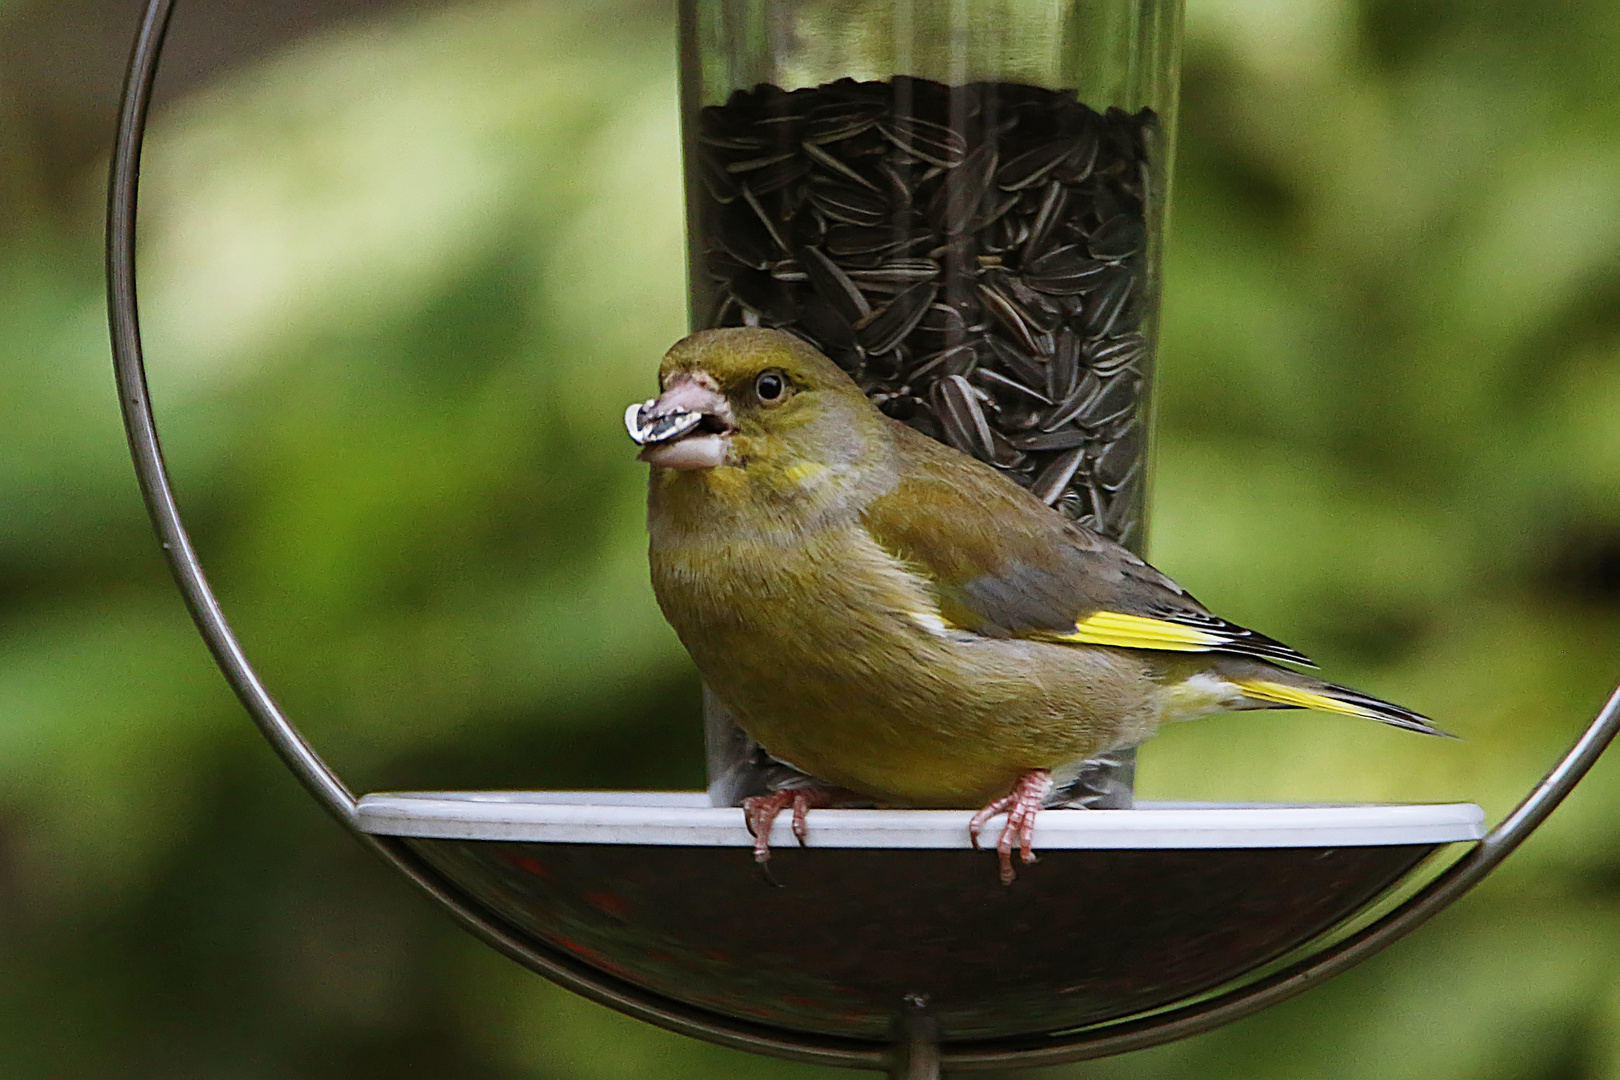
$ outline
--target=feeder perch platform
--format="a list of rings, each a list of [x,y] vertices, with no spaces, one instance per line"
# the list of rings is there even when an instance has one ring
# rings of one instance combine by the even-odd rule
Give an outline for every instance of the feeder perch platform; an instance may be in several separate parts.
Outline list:
[[[882,1041],[907,1000],[923,1001],[945,1042],[1050,1033],[1119,1019],[1189,998],[1300,947],[1350,916],[1444,845],[1481,839],[1484,813],[1470,804],[1337,806],[1141,803],[1133,810],[1045,810],[1037,817],[1035,865],[1023,866],[1010,888],[999,883],[994,854],[970,849],[967,811],[814,810],[808,817],[807,847],[800,850],[784,815],[775,823],[769,878],[754,864],[740,809],[712,807],[703,793],[619,792],[417,792],[368,795],[358,803],[358,827],[369,834],[397,837],[484,908],[539,948],[567,953],[604,972],[700,1009],[803,1032]]]

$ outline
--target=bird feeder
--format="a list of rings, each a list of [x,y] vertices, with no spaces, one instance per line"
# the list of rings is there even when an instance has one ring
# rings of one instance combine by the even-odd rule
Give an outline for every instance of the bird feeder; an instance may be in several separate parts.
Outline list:
[[[1311,806],[1137,803],[1134,808],[1044,811],[1034,833],[1042,861],[1006,889],[967,840],[968,811],[815,810],[804,849],[779,822],[774,886],[757,873],[741,811],[723,803],[771,770],[711,712],[711,792],[418,792],[354,796],[283,714],[241,647],[204,574],[175,502],[148,394],[138,324],[134,261],[140,145],[172,0],[147,0],[125,84],[109,191],[108,276],[111,334],[121,406],[143,496],[183,597],[223,673],[266,738],[306,789],[358,838],[486,942],[532,970],[596,1001],[667,1029],[762,1054],[921,1079],[949,1071],[1053,1064],[1137,1050],[1214,1028],[1305,990],[1392,943],[1476,885],[1531,833],[1583,777],[1620,727],[1620,689],[1539,785],[1490,831],[1474,805]],[[681,46],[694,325],[776,325],[818,343],[890,414],[996,465],[1063,513],[1140,546],[1150,385],[1175,108],[1180,0],[682,0]],[[1128,802],[1128,763],[1098,763],[1102,781],[1073,801],[1107,806]]]
[[[800,336],[839,364],[886,414],[994,466],[1067,517],[1142,553],[1150,399],[1179,70],[1180,0],[977,0],[964,4],[878,0],[686,0],[681,6],[682,101],[689,233],[690,314],[693,327],[764,325]],[[781,767],[763,760],[711,696],[705,698],[712,798],[727,805],[767,789]],[[1135,754],[1126,750],[1091,763],[1057,802],[1093,808],[1129,807]]]

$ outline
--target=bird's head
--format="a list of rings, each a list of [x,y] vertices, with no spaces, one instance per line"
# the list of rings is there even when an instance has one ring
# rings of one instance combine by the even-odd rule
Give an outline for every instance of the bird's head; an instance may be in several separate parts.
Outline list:
[[[753,328],[731,328],[698,332],[680,341],[666,353],[660,368],[660,397],[629,407],[625,420],[631,436],[642,448],[639,458],[658,469],[706,473],[722,467],[740,469],[757,482],[784,481],[856,461],[881,419],[851,378],[812,347],[784,332]]]

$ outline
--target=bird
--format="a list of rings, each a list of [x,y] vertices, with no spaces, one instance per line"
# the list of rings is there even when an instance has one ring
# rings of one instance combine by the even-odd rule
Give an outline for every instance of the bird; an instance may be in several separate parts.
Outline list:
[[[887,808],[978,808],[967,829],[975,848],[992,817],[1007,814],[996,844],[1002,883],[1014,881],[1013,852],[1030,864],[1034,822],[1046,798],[1091,756],[1144,743],[1166,724],[1228,711],[1304,708],[1361,717],[1417,732],[1446,735],[1418,712],[1287,667],[1315,665],[1295,648],[1215,615],[1175,582],[1132,552],[1054,510],[998,471],[881,413],[848,374],[806,342],[781,330],[744,327],[699,331],[677,342],[661,360],[658,397],[628,406],[624,423],[650,469],[648,500],[649,566],[656,601],[711,690],[764,751],[814,780],[744,801],[757,862],[768,861],[771,823],[789,808],[801,844],[808,810],[857,800]]]

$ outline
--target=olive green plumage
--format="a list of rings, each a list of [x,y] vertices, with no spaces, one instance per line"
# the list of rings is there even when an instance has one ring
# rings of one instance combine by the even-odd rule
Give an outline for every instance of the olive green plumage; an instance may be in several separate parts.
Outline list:
[[[882,415],[837,366],[798,340],[772,330],[734,329],[697,333],[671,348],[660,369],[662,396],[645,415],[684,416],[697,427],[642,451],[652,466],[648,517],[652,581],[661,608],[709,684],[747,732],[771,754],[820,779],[895,806],[978,806],[1003,794],[1030,769],[1072,770],[1089,755],[1146,741],[1163,723],[1234,709],[1308,706],[1363,716],[1418,730],[1436,730],[1416,713],[1275,665],[1271,660],[1309,661],[1278,642],[1218,619],[1176,585],[1130,552],[1065,519],[991,468]]]

